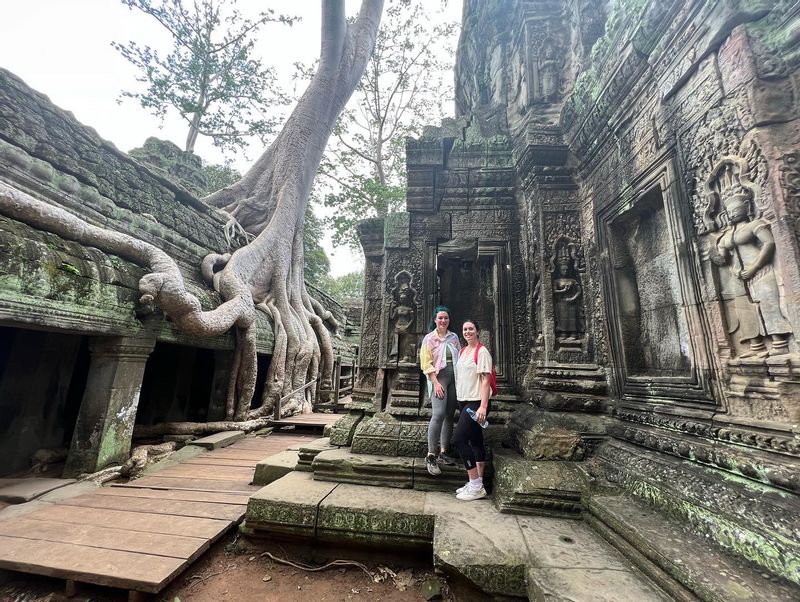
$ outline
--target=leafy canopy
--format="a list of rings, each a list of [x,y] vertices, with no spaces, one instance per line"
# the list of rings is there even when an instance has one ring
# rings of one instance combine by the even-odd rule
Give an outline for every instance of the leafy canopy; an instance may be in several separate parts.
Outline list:
[[[136,9],[154,18],[172,37],[172,49],[165,55],[148,45],[130,41],[126,44],[113,42],[112,46],[140,71],[137,80],[144,88],[138,91],[123,91],[120,96],[138,101],[142,107],[163,121],[169,109],[176,110],[189,127],[185,150],[193,151],[198,135],[210,137],[214,145],[225,153],[247,147],[247,138],[255,136],[262,140],[274,133],[281,117],[272,109],[288,104],[289,99],[277,89],[275,70],[252,56],[257,32],[267,23],[274,22],[292,25],[295,19],[266,10],[252,19],[244,17],[236,8],[236,0],[133,0],[120,0],[132,10]]]
[[[452,85],[445,83],[452,73],[453,49],[457,25],[443,21],[432,0],[399,0],[388,4],[377,38],[374,52],[352,99],[340,116],[319,169],[314,194],[333,213],[326,221],[333,231],[333,243],[359,248],[354,224],[367,217],[383,217],[402,208],[405,196],[405,137],[419,137],[425,124],[437,124],[443,115],[443,102],[452,98]],[[307,76],[311,69],[305,68],[300,75]],[[444,8],[447,1],[439,1],[439,7]]]

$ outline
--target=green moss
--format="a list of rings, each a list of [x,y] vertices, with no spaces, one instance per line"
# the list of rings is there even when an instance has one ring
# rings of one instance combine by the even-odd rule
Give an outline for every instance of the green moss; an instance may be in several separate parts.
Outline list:
[[[81,276],[81,273],[77,267],[71,263],[63,261],[60,267],[60,269],[67,272],[77,276]]]
[[[800,583],[800,556],[798,556],[797,543],[775,533],[771,533],[772,542],[760,534],[709,510],[686,501],[665,494],[663,490],[643,481],[637,481],[633,484],[632,492],[654,506],[683,521],[688,521],[694,531],[713,538],[718,544],[731,550],[737,555],[747,559],[775,574],[779,575],[796,583]]]

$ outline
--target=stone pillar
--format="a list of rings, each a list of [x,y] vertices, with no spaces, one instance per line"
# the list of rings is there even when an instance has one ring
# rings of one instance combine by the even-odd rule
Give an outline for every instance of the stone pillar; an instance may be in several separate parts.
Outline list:
[[[128,460],[146,360],[156,345],[154,339],[139,339],[124,337],[94,338],[90,343],[91,360],[88,378],[73,436],[64,472],[64,476],[75,476],[81,473],[92,473],[111,464],[122,463]]]
[[[226,414],[226,409],[227,391],[234,358],[234,352],[230,350],[214,350],[214,372],[207,416],[207,421],[220,421],[225,420]]]
[[[371,218],[358,223],[358,233],[365,257],[364,303],[363,307],[359,361],[359,376],[354,386],[352,400],[359,408],[367,410],[381,410],[384,370],[380,367],[381,361],[380,352],[381,348],[383,304],[384,270],[384,220],[380,218]]]

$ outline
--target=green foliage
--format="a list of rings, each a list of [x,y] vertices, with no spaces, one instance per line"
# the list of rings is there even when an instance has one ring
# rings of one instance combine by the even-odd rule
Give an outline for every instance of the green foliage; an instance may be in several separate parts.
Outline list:
[[[214,164],[204,164],[202,170],[206,181],[206,185],[203,191],[203,195],[209,195],[238,181],[242,176],[240,172],[228,165]]]
[[[304,276],[306,280],[323,290],[327,290],[327,286],[330,280],[330,261],[325,251],[320,244],[325,234],[324,224],[314,213],[310,203],[306,207],[303,233],[304,249]]]
[[[123,91],[120,96],[138,101],[141,106],[163,121],[169,109],[176,109],[189,128],[185,150],[192,151],[198,135],[210,137],[214,145],[225,152],[247,147],[247,137],[256,136],[263,140],[274,132],[281,119],[270,108],[287,104],[289,100],[277,90],[275,71],[252,56],[256,33],[268,22],[293,23],[293,18],[275,14],[270,8],[251,19],[243,17],[236,7],[236,0],[196,0],[192,3],[181,0],[120,0],[132,10],[136,9],[153,18],[172,36],[172,50],[164,56],[150,46],[131,41],[124,45],[113,41],[112,46],[141,72],[136,80],[145,87],[140,91]]]
[[[353,272],[331,279],[327,287],[327,292],[340,303],[353,300],[357,301],[361,301],[363,297],[364,277],[364,273],[362,270]]]
[[[369,217],[383,217],[402,208],[405,196],[405,138],[420,136],[423,125],[438,123],[443,115],[443,102],[452,98],[452,86],[446,82],[451,76],[454,39],[457,29],[456,23],[443,23],[431,14],[433,3],[428,0],[402,0],[387,4],[372,57],[351,101],[340,116],[319,169],[313,196],[333,212],[327,223],[333,230],[333,242],[358,248],[355,223]],[[311,69],[301,69],[301,75],[307,76]]]

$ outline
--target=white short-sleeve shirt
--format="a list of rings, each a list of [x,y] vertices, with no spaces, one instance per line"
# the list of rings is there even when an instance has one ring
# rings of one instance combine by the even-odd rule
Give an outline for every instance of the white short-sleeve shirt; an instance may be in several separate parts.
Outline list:
[[[474,349],[465,348],[459,356],[457,364],[456,394],[458,401],[473,401],[481,399],[480,390],[480,379],[478,374],[491,373],[492,367],[492,358],[487,348],[482,345],[478,352],[478,361],[476,366]]]

